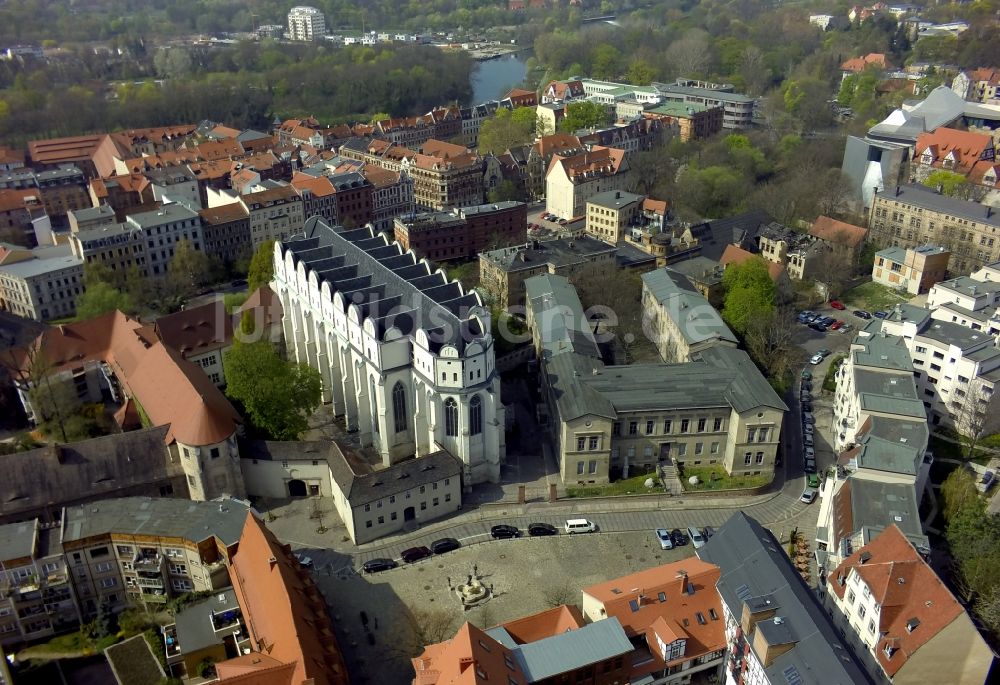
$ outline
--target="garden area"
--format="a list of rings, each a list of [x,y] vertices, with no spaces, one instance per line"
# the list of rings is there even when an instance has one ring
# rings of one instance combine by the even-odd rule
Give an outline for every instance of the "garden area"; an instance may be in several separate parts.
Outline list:
[[[822,384],[822,389],[827,392],[834,393],[836,392],[836,375],[840,367],[846,359],[846,355],[838,355],[833,359],[828,368]]]
[[[755,476],[737,475],[729,475],[723,466],[719,465],[703,466],[685,466],[680,469],[680,479],[685,490],[689,492],[699,492],[758,488],[771,482],[772,477],[769,473]],[[697,484],[692,484],[689,480],[693,477],[697,477]]]
[[[878,311],[887,311],[895,305],[906,302],[910,299],[908,294],[900,292],[877,283],[869,281],[858,286],[844,293],[841,299],[849,309],[863,309],[871,312]]]
[[[652,494],[662,494],[663,492],[660,479],[653,472],[620,480],[604,485],[570,486],[566,488],[568,497],[572,498],[589,497],[635,495]],[[646,487],[645,482],[651,478],[653,482],[653,487]]]

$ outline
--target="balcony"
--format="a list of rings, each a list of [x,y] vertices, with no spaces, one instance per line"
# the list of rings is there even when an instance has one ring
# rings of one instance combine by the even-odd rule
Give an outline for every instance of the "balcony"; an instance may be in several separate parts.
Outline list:
[[[180,659],[182,652],[177,636],[176,624],[170,624],[162,628],[165,647],[165,653],[168,663],[173,663]]]
[[[151,571],[158,572],[162,569],[164,558],[158,553],[148,554],[138,553],[133,560],[133,568],[137,571]]]
[[[137,585],[141,588],[163,588],[164,584],[163,579],[159,577],[154,577],[150,578],[144,577],[139,577],[137,580]]]
[[[144,588],[142,592],[142,598],[145,603],[166,603],[168,598],[165,591],[161,589]]]
[[[219,612],[212,612],[211,617],[212,625],[215,632],[220,632],[235,627],[240,626],[241,612],[239,608],[235,608]]]

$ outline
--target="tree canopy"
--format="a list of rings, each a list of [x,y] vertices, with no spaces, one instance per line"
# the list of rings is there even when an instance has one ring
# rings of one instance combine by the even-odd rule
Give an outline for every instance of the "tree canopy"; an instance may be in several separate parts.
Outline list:
[[[247,277],[248,285],[248,289],[251,293],[263,285],[267,285],[274,278],[274,240],[269,240],[260,244],[256,250],[251,260]]]
[[[502,154],[511,147],[530,143],[534,138],[539,127],[538,118],[534,108],[528,107],[518,107],[512,111],[504,108],[498,109],[493,117],[483,122],[480,129],[478,140],[478,148],[481,153]]]
[[[747,332],[752,321],[769,317],[774,310],[776,298],[776,287],[770,276],[766,262],[760,256],[755,256],[741,263],[728,265],[723,276],[725,295],[722,315],[727,324],[738,334],[743,335]]]
[[[277,440],[296,440],[308,427],[308,418],[321,403],[322,383],[319,372],[305,364],[287,361],[279,357],[274,347],[266,340],[254,342],[236,342],[224,355],[227,396],[241,403],[252,424],[269,438]]]
[[[579,130],[595,127],[601,127],[611,122],[611,115],[602,104],[586,101],[580,102],[570,102],[566,107],[566,115],[559,124],[559,131],[566,133],[574,133]]]
[[[103,281],[94,281],[85,287],[84,291],[76,300],[76,319],[85,320],[97,317],[112,311],[119,310],[129,314],[134,313],[134,304],[130,295]]]

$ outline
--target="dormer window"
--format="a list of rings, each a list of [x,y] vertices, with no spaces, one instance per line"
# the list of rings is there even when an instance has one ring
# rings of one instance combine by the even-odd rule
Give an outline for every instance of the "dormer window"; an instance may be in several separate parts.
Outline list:
[[[886,644],[883,650],[886,658],[890,660],[895,650],[890,644]]]
[[[921,155],[921,163],[928,165],[933,163],[933,156],[928,149]]]

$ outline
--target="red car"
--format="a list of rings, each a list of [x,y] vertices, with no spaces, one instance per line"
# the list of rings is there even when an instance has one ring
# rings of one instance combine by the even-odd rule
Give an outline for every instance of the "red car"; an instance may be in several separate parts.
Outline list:
[[[829,328],[831,330],[837,330],[841,328],[844,324],[844,322],[840,320],[838,320],[831,324]]]
[[[835,300],[828,303],[831,307],[837,310],[845,310],[846,306],[840,301]]]

